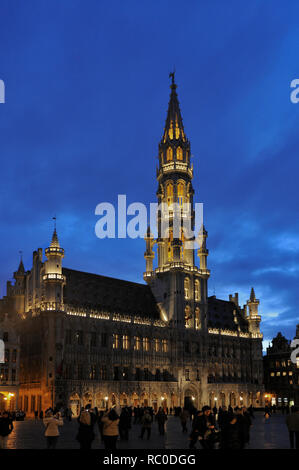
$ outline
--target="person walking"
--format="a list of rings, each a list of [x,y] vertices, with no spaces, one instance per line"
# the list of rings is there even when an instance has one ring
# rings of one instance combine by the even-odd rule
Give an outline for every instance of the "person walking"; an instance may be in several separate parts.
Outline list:
[[[0,449],[6,449],[7,445],[8,435],[12,432],[13,428],[13,423],[7,411],[4,411],[0,417]]]
[[[151,430],[153,419],[150,413],[149,414],[149,410],[145,409],[143,416],[141,418],[141,433],[139,437],[140,437],[142,440],[145,433],[146,431],[147,433],[147,438],[149,441],[151,434]]]
[[[95,437],[94,430],[94,425],[96,421],[96,418],[94,414],[91,410],[91,405],[87,404],[85,408],[81,411],[80,415],[77,420],[79,424],[78,432],[76,438],[80,444],[80,449],[90,449],[93,441]]]
[[[35,410],[34,412],[35,422],[38,422],[38,419],[39,415],[38,410]]]
[[[187,432],[187,422],[189,417],[189,413],[187,409],[184,408],[181,412],[180,414],[180,418],[181,422],[182,430],[183,433]]]
[[[195,445],[199,437],[200,419],[199,419],[203,414],[202,410],[198,410],[194,417],[192,425],[192,430],[189,437],[190,441],[189,445],[189,449],[194,449],[195,447]]]
[[[128,440],[129,438],[129,430],[131,427],[131,419],[129,411],[127,407],[124,407],[121,412],[119,422],[119,431],[120,439],[124,440]]]
[[[165,433],[165,423],[167,420],[167,416],[164,410],[160,407],[157,414],[156,415],[156,420],[158,424],[158,430],[160,435],[164,435]]]
[[[294,408],[294,412],[286,416],[286,422],[288,429],[289,433],[290,447],[292,449],[299,449],[299,408]]]
[[[43,418],[43,422],[46,428],[45,432],[45,436],[47,441],[47,449],[55,449],[56,447],[58,438],[60,434],[59,431],[59,426],[63,426],[64,423],[59,412],[58,413],[54,415],[52,411],[53,410],[48,410],[44,419]]]
[[[105,449],[115,450],[118,437],[119,433],[119,427],[118,429],[119,421],[119,417],[114,408],[113,407],[110,411],[105,413],[102,418],[103,428],[103,437]]]

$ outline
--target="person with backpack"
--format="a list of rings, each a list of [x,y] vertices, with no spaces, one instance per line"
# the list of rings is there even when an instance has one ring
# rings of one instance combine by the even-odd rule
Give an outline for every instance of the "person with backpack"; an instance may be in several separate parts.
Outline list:
[[[91,405],[87,404],[85,408],[81,411],[80,415],[77,420],[79,424],[78,432],[76,438],[80,444],[80,449],[91,449],[92,441],[94,440],[95,436],[93,428],[96,421],[96,418],[94,414],[91,410]]]
[[[147,433],[147,437],[148,441],[150,439],[152,423],[153,420],[151,415],[148,410],[149,409],[145,409],[144,413],[141,419],[141,426],[142,424],[140,437],[142,440],[145,433],[146,431]]]
[[[119,417],[115,409],[113,407],[110,411],[105,413],[102,418],[103,428],[103,437],[105,449],[109,449],[114,450],[116,449],[116,443],[118,438],[119,432],[118,426],[119,422]]]
[[[64,423],[62,418],[61,417],[60,413],[58,413],[54,415],[52,410],[48,410],[44,419],[43,418],[43,422],[46,428],[45,432],[45,436],[47,441],[47,449],[55,449],[56,447],[58,438],[60,434],[58,428],[59,426],[63,426]]]

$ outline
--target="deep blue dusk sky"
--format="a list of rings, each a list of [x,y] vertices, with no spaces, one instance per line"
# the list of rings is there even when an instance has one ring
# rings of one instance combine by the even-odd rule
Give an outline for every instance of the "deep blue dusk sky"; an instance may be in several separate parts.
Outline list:
[[[259,299],[265,340],[269,340],[280,331],[289,338],[293,338],[298,320],[299,229],[298,206],[299,141],[299,106],[290,102],[290,81],[299,77],[299,5],[297,1],[222,1],[150,1],[0,0],[0,77],[6,84],[6,104],[0,104],[1,195],[0,199],[1,235],[0,266],[0,294],[4,295],[6,281],[16,269],[19,261],[18,251],[23,249],[25,269],[31,269],[32,250],[48,246],[52,232],[52,216],[56,214],[60,241],[66,251],[64,265],[71,268],[142,282],[144,244],[143,240],[98,240],[94,233],[96,204],[104,201],[115,202],[118,194],[126,194],[128,202],[155,202],[157,151],[164,125],[169,97],[169,74],[175,64],[179,98],[185,127],[193,152],[195,200],[204,203],[205,224],[208,231],[209,265],[211,272],[208,294],[227,299],[230,293],[239,292],[242,304],[246,301],[253,285]]]

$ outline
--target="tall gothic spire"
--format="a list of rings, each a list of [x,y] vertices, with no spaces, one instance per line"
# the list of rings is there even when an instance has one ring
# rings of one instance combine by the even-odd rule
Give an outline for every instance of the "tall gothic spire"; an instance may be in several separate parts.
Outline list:
[[[176,90],[177,86],[175,82],[174,72],[169,75],[172,79],[172,82],[170,86],[171,90],[170,98],[169,102],[167,116],[164,131],[162,142],[163,140],[164,144],[167,140],[173,141],[171,140],[177,140],[181,139],[184,143],[186,140],[181,113],[177,94]]]
[[[54,230],[51,243],[50,246],[52,248],[60,248],[60,246],[57,233],[56,231],[56,227],[55,226]]]

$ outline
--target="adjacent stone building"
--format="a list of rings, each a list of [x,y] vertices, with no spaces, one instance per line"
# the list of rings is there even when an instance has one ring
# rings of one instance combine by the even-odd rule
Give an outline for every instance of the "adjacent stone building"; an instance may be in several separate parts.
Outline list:
[[[267,353],[264,357],[264,372],[265,394],[265,402],[279,406],[293,406],[291,405],[299,406],[299,352],[297,355],[297,359],[294,363],[291,359],[291,355],[294,350],[291,346],[291,341],[287,339],[279,332],[275,338],[273,338],[272,343],[267,349]],[[298,324],[295,338],[299,340],[299,325]]]
[[[101,408],[112,405],[147,405],[157,407],[191,406],[241,404],[261,406],[263,399],[262,335],[259,328],[261,319],[258,310],[259,303],[252,288],[247,304],[240,308],[237,294],[231,295],[227,301],[208,296],[208,281],[210,273],[207,267],[208,250],[206,246],[207,232],[202,225],[199,236],[201,241],[197,250],[190,249],[188,237],[183,228],[177,235],[173,224],[176,201],[178,209],[194,229],[193,185],[193,167],[190,161],[190,143],[185,134],[173,76],[166,123],[159,147],[159,159],[157,200],[168,207],[168,232],[164,231],[165,212],[158,211],[158,236],[154,240],[149,227],[146,238],[144,285],[74,270],[63,267],[64,250],[60,245],[55,228],[50,246],[45,250],[46,261],[41,248],[33,253],[32,268],[26,272],[21,264],[15,275],[15,284],[8,283],[7,294],[0,302],[0,311],[9,315],[21,337],[20,389],[19,406],[29,413],[58,404],[70,406],[76,416],[81,405],[88,403]],[[185,211],[184,203],[191,204],[191,212]],[[157,246],[157,262],[154,268],[155,248]]]

